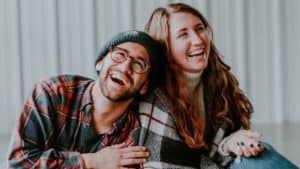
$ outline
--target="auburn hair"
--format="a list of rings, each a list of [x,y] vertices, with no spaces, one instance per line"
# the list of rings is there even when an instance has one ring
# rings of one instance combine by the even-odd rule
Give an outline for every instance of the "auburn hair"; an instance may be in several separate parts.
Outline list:
[[[201,80],[203,84],[204,101],[205,105],[206,121],[205,127],[200,116],[200,109],[195,103],[196,99],[189,95],[187,91],[185,80],[182,69],[177,66],[171,54],[169,44],[169,25],[168,21],[170,16],[174,13],[190,13],[199,18],[203,23],[212,38],[212,29],[208,22],[202,14],[191,6],[181,3],[173,3],[165,7],[159,7],[153,11],[145,26],[145,31],[151,35],[155,39],[165,44],[166,45],[167,59],[169,63],[166,74],[165,89],[167,95],[173,103],[174,108],[173,117],[176,123],[177,129],[186,144],[192,148],[199,148],[206,147],[213,137],[220,125],[220,120],[227,122],[233,131],[242,127],[246,129],[250,128],[250,116],[253,111],[252,105],[248,98],[243,93],[236,78],[230,71],[230,67],[223,62],[217,49],[211,39],[211,49],[207,67],[203,72],[201,76]]]

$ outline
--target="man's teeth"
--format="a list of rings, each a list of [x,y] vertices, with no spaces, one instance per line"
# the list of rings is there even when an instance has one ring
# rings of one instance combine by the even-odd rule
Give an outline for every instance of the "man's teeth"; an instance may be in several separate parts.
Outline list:
[[[116,75],[114,74],[112,74],[111,77],[112,80],[117,83],[121,85],[125,85],[125,82]]]

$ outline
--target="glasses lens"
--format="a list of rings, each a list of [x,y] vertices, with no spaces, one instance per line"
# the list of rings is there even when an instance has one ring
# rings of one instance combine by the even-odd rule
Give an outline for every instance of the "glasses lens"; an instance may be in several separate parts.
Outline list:
[[[144,60],[140,59],[138,59],[133,61],[132,60],[131,66],[133,70],[137,73],[142,73],[146,71],[147,69],[147,65]]]
[[[132,61],[131,61],[130,65],[132,70],[137,73],[143,73],[147,71],[149,67],[149,66],[146,62],[146,61],[140,58],[137,58],[137,59],[130,56],[129,56],[127,52],[119,48],[116,47],[111,50],[111,57],[114,62],[118,63],[122,63],[128,59],[126,58],[131,58]]]
[[[114,61],[118,63],[121,63],[125,61],[126,59],[126,53],[123,51],[116,49],[112,51],[111,56]]]

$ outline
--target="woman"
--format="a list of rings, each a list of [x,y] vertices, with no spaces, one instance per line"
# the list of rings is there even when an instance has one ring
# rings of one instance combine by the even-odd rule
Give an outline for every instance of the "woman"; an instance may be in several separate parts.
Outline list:
[[[212,29],[202,14],[190,6],[180,3],[170,4],[165,8],[160,7],[153,11],[145,27],[145,31],[153,37],[166,45],[166,50],[170,67],[166,72],[166,80],[165,85],[162,89],[158,89],[154,95],[148,96],[140,106],[140,115],[142,126],[140,143],[148,147],[151,155],[148,162],[144,167],[155,168],[258,168],[298,168],[280,155],[268,144],[260,142],[261,134],[257,132],[248,130],[250,127],[250,116],[253,110],[250,102],[239,87],[238,82],[235,77],[230,71],[230,67],[223,62],[212,40],[213,36]],[[237,162],[232,162],[236,156]]]

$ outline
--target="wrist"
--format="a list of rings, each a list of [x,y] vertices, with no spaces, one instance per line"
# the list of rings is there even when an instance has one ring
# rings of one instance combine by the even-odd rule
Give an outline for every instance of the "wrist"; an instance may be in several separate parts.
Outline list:
[[[225,137],[227,138],[224,138],[221,142],[218,147],[218,151],[221,155],[225,156],[229,156],[230,154],[230,152],[227,144],[229,139],[229,137]]]
[[[81,154],[81,156],[84,166],[85,169],[91,169],[95,168],[94,164],[93,163],[94,159],[93,161],[93,157],[92,153],[83,153],[85,154]]]

